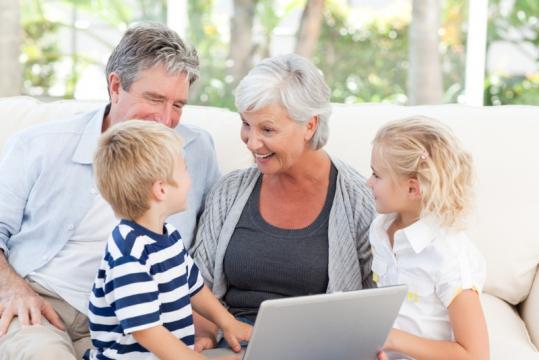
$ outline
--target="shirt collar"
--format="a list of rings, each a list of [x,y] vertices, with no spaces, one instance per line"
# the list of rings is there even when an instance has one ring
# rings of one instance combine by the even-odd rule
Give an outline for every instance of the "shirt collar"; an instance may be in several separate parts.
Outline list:
[[[92,164],[94,153],[97,147],[98,139],[101,134],[103,121],[110,109],[110,103],[96,111],[86,126],[73,156],[72,160],[77,163],[84,164]],[[179,133],[183,140],[183,148],[185,149],[197,136],[197,132],[191,128],[180,124],[175,130]]]
[[[110,108],[110,104],[97,110],[87,124],[83,132],[72,159],[74,162],[82,164],[92,164],[93,160],[93,156],[97,146],[97,141],[101,133],[103,121]]]
[[[405,228],[400,231],[416,253],[420,253],[422,251],[436,238],[440,231],[440,226],[439,222],[434,217],[430,216],[426,216],[425,218],[422,218]]]

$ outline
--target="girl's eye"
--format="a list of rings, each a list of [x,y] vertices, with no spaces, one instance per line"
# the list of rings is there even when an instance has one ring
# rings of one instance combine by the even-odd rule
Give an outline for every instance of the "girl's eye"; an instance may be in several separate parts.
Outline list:
[[[247,122],[243,121],[242,122],[242,126],[247,127],[249,127],[249,124]]]
[[[267,133],[269,133],[273,132],[273,129],[269,128],[264,128],[263,131]]]

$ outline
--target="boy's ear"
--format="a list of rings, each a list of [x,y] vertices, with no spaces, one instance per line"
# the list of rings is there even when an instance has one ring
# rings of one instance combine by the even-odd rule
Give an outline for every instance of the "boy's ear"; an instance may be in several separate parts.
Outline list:
[[[421,193],[420,184],[418,180],[414,178],[410,178],[408,181],[408,195],[410,199],[415,200],[420,199],[421,197]]]
[[[151,194],[154,199],[158,201],[160,201],[164,200],[166,192],[165,186],[165,182],[161,180],[160,180],[153,182],[151,189]]]

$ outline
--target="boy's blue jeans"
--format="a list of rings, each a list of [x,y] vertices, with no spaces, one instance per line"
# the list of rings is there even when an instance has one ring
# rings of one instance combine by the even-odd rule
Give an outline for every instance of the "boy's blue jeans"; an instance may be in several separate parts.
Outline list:
[[[251,320],[246,317],[242,316],[238,316],[237,318],[236,316],[236,320],[240,321],[249,325],[254,325],[254,321]],[[216,346],[216,348],[227,348],[229,347],[228,344],[224,338],[222,338]],[[245,348],[247,346],[248,342],[243,341],[239,344],[241,344],[242,348]]]

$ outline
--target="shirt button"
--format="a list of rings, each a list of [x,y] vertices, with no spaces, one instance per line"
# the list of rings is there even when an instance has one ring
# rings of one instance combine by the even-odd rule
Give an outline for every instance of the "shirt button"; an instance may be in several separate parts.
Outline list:
[[[74,225],[73,224],[69,224],[67,227],[67,229],[71,231],[72,230],[74,229]]]
[[[93,188],[91,188],[90,192],[92,193],[90,194],[97,195],[98,192],[97,189]]]

